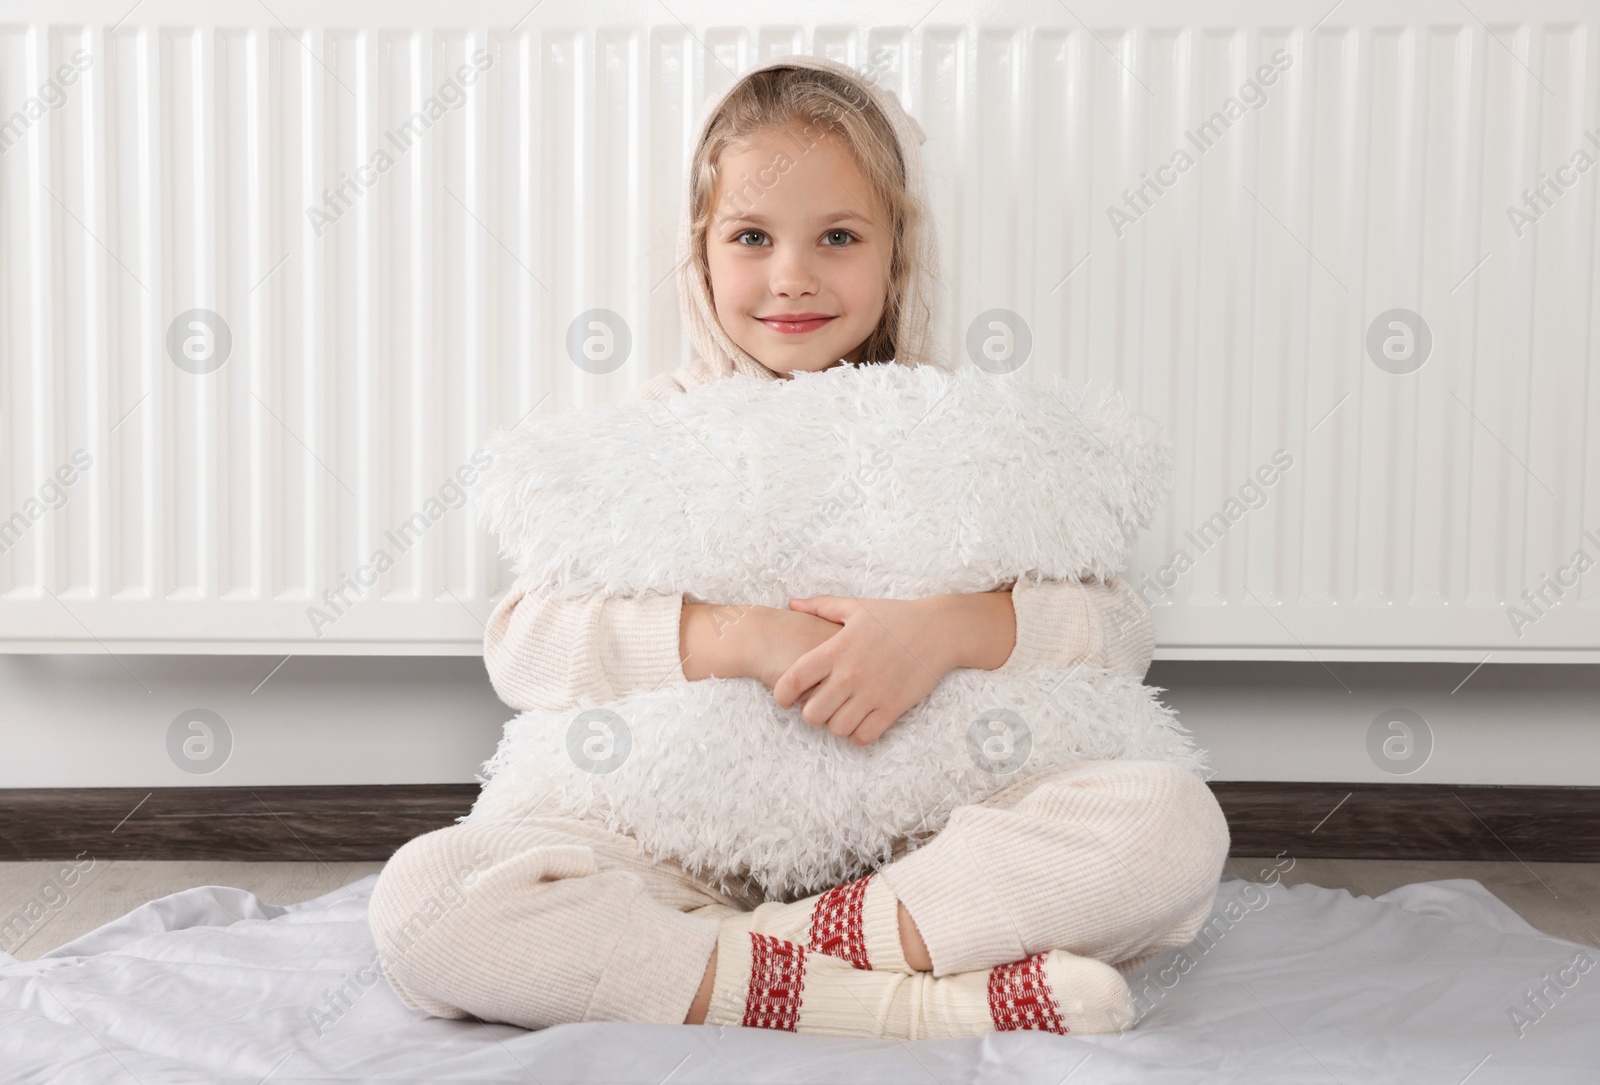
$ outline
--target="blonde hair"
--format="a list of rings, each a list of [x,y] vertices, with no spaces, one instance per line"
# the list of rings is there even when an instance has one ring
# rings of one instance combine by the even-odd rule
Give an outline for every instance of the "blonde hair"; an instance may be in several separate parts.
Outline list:
[[[801,154],[818,138],[836,136],[864,174],[886,214],[885,228],[892,242],[884,309],[875,328],[860,345],[861,363],[894,361],[910,365],[928,360],[929,306],[915,283],[919,253],[931,252],[927,211],[908,183],[907,165],[893,124],[864,85],[833,69],[777,63],[748,73],[726,94],[715,114],[708,119],[689,166],[688,272],[697,277],[704,297],[712,296],[707,241],[716,208],[712,207],[723,151],[745,145],[764,132],[791,131],[803,138]],[[725,204],[739,194],[760,188],[747,178],[741,187],[723,194]]]

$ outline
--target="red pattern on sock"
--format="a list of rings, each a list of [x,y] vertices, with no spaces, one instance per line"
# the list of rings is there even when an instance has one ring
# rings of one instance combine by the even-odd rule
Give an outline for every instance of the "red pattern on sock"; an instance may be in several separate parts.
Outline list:
[[[863,905],[869,876],[832,889],[822,894],[814,908],[809,940],[811,950],[846,960],[858,969],[870,970],[863,926]]]
[[[803,987],[806,947],[752,931],[752,965],[742,1026],[791,1031],[796,1031]]]
[[[1064,1035],[1070,1031],[1062,1020],[1059,1009],[1043,970],[1044,953],[1020,961],[995,967],[990,971],[987,992],[991,1017],[996,1031],[1027,1030],[1042,1030]]]

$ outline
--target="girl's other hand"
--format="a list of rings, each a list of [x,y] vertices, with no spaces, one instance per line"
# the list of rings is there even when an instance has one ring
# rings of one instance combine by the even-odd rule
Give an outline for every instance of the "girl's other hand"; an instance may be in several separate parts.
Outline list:
[[[949,595],[913,600],[870,599],[823,595],[789,601],[791,610],[841,624],[838,632],[796,659],[772,687],[777,704],[786,709],[804,696],[801,717],[814,726],[826,726],[834,735],[864,746],[876,740],[907,710],[927,696],[958,662],[950,651],[952,640],[944,634],[952,612],[944,605]]]
[[[752,612],[757,621],[749,642],[754,653],[753,676],[772,689],[797,660],[824,643],[840,631],[841,625],[825,618],[793,610],[758,607]]]

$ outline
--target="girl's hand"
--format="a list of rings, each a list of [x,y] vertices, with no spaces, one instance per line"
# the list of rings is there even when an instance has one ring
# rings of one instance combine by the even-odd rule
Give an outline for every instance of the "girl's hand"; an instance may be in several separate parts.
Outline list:
[[[752,661],[748,668],[750,676],[757,678],[772,689],[795,662],[840,632],[841,624],[800,611],[760,607],[753,610],[757,623],[747,642],[752,653]]]
[[[940,596],[914,600],[869,599],[823,595],[789,601],[790,609],[841,624],[839,631],[795,660],[772,687],[777,704],[786,709],[805,695],[801,717],[814,726],[826,726],[834,735],[864,746],[876,740],[907,710],[922,700],[959,661],[952,649],[955,640],[947,635],[953,611],[945,602],[960,596]]]
[[[793,662],[842,628],[834,622],[800,612],[757,605],[693,603],[685,601],[682,606],[680,629],[680,663],[685,678],[691,681],[715,677],[746,677],[758,679],[771,688]]]

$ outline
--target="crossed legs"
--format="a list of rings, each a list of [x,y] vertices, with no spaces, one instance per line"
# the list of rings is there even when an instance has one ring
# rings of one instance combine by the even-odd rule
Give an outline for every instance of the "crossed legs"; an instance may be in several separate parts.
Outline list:
[[[369,920],[391,984],[403,1003],[441,1017],[476,1017],[534,1028],[582,1020],[703,1022],[711,991],[720,918],[739,910],[675,866],[647,857],[630,838],[567,819],[531,818],[520,822],[460,823],[417,838],[396,851],[374,889]],[[901,948],[910,967],[939,976],[987,969],[1057,948],[1125,970],[1192,939],[1211,911],[1228,845],[1227,824],[1208,787],[1189,772],[1158,761],[1090,761],[1026,779],[979,804],[958,807],[935,839],[878,872],[897,898]]]

